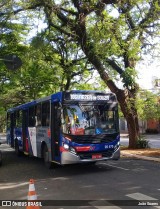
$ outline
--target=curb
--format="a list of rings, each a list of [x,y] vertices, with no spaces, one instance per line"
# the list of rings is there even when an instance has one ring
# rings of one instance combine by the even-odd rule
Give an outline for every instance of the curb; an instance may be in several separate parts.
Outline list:
[[[132,157],[145,160],[151,161],[160,162],[160,158],[152,157],[144,156],[133,154],[127,153],[123,153],[121,150],[121,155],[123,156]]]

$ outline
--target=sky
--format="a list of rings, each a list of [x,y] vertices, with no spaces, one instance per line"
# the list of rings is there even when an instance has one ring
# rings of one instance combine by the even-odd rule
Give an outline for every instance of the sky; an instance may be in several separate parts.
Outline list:
[[[138,73],[138,76],[137,81],[142,89],[152,89],[154,88],[153,83],[154,79],[160,79],[160,58],[158,61],[158,57],[157,59],[155,59],[151,62],[147,62],[147,59],[146,59],[142,61],[137,65],[136,69]],[[148,60],[151,60],[150,57]]]

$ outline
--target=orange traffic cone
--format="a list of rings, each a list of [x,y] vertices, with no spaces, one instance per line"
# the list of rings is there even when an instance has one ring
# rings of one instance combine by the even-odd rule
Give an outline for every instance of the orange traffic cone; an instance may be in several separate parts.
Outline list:
[[[35,179],[30,179],[29,184],[28,199],[28,207],[27,205],[26,209],[40,209],[38,202],[39,203],[37,200],[37,196],[35,191],[34,180]]]

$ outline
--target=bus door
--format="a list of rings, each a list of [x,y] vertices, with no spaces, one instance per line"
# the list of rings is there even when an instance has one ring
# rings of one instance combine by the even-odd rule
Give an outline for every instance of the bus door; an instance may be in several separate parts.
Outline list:
[[[60,145],[60,130],[61,110],[59,103],[52,103],[51,108],[51,144],[52,156],[52,160],[59,161],[60,161],[60,149],[59,151]]]
[[[22,133],[23,147],[23,151],[28,153],[29,151],[28,137],[28,133],[27,129],[28,125],[28,111],[27,110],[23,110],[22,113]]]

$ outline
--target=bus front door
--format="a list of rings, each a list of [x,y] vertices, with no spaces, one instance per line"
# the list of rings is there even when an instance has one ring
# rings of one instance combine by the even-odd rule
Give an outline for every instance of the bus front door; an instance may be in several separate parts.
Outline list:
[[[51,112],[52,116],[51,117],[51,144],[52,156],[52,160],[58,162],[60,162],[60,148],[59,150],[60,144],[60,118],[61,120],[60,114],[61,110],[60,109],[59,103],[53,103],[52,105]]]

